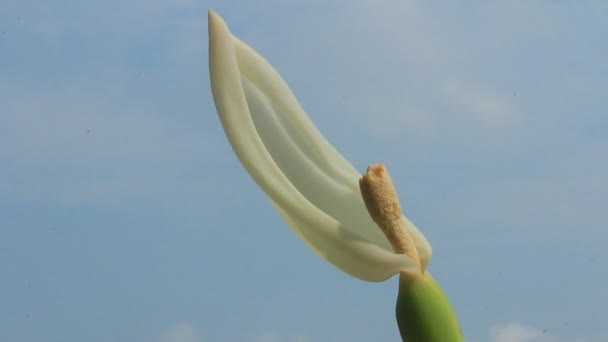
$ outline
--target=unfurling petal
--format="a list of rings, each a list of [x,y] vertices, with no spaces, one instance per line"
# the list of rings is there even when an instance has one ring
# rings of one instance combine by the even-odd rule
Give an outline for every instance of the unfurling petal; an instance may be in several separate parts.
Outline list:
[[[262,57],[232,35],[221,18],[210,10],[209,15],[209,59],[212,92],[218,113],[227,136],[237,156],[252,177],[270,198],[275,206],[294,231],[309,247],[326,260],[342,270],[358,278],[370,281],[382,281],[401,271],[415,272],[417,265],[406,256],[393,253],[389,243],[368,215],[360,195],[357,182],[360,175],[319,132],[301,108],[297,100],[280,76]],[[413,230],[417,246],[427,251],[420,254],[430,256],[430,246],[414,225],[410,224],[408,229]]]

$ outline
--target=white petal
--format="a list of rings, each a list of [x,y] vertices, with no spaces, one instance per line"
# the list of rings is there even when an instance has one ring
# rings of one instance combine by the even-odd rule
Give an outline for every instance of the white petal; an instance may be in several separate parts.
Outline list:
[[[298,101],[280,75],[265,59],[249,46],[233,36],[235,50],[241,72],[259,88],[261,92],[267,95],[270,101],[281,114],[280,119],[289,131],[290,136],[295,140],[306,155],[327,174],[341,183],[349,185],[355,193],[359,191],[356,181],[361,175],[322,135],[303,110]]]
[[[259,134],[281,170],[303,195],[317,207],[366,239],[392,252],[392,248],[381,231],[371,219],[361,198],[358,181],[361,175],[355,169],[323,136],[313,124],[286,83],[275,69],[260,55],[245,43],[233,36],[236,54],[249,102],[252,116]],[[414,241],[425,268],[430,259],[432,252],[430,244],[416,226],[404,216],[408,230]]]
[[[322,136],[303,111],[292,93],[276,71],[257,53],[231,35],[222,19],[210,10],[209,17],[210,51],[210,69],[212,89],[216,106],[226,133],[238,157],[254,179],[275,202],[281,203],[280,212],[299,236],[314,250],[325,259],[348,273],[365,280],[380,281],[400,271],[412,271],[413,263],[408,257],[391,253],[389,244],[369,217],[360,196],[357,181],[359,174]],[[425,264],[430,257],[431,248],[421,232],[405,218],[407,225]],[[250,110],[255,114],[255,125],[252,120]],[[246,78],[255,79],[255,84]],[[315,205],[324,211],[319,212]]]
[[[343,227],[340,223],[311,204],[291,183],[278,167],[265,147],[257,132],[251,117],[245,95],[230,33],[222,19],[210,10],[209,15],[209,57],[212,92],[218,113],[227,136],[236,154],[251,176],[279,208],[281,213],[298,235],[323,258],[349,274],[367,281],[381,281],[401,271],[411,271],[412,260],[403,255],[399,255],[386,251]]]
[[[360,195],[359,191],[354,192],[343,184],[330,177],[313,162],[291,138],[288,132],[281,124],[279,120],[283,113],[276,113],[276,108],[264,94],[243,75],[242,81],[252,117],[258,133],[277,165],[289,180],[308,201],[327,214],[371,242],[392,253],[392,248],[385,237],[369,216]],[[370,231],[374,234],[364,234]]]
[[[275,69],[250,47],[234,37],[237,60],[243,77],[251,82],[244,82],[250,98],[263,98],[257,105],[249,107],[259,133],[280,168],[294,185],[317,207],[344,224],[357,233],[391,252],[392,248],[385,237],[369,216],[361,197],[358,182],[361,175],[321,134],[310,120],[287,85]]]

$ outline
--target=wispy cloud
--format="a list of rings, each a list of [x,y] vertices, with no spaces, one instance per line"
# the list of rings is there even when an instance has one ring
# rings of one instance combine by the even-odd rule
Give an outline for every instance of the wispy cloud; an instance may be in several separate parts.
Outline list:
[[[503,128],[522,119],[523,115],[505,95],[493,90],[488,86],[477,86],[469,85],[457,82],[450,82],[448,81],[440,86],[441,91],[447,98],[448,103],[454,106],[458,113],[464,118],[472,116],[473,118],[481,121],[489,127],[498,127]]]
[[[564,338],[565,337],[556,336],[550,333],[545,329],[534,328],[517,322],[513,322],[509,323],[497,325],[490,328],[489,333],[490,342],[595,342],[606,341],[605,336]]]
[[[525,326],[519,323],[509,323],[507,324],[494,326],[490,330],[490,338],[492,342],[556,342],[556,339],[550,335],[545,331]]]
[[[202,342],[199,332],[189,323],[179,323],[169,329],[164,333],[159,342]]]

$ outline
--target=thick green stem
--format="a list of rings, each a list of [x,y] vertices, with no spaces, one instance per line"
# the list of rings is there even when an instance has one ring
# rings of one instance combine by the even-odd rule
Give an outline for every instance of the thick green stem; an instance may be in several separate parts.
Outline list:
[[[397,322],[403,341],[408,342],[462,342],[463,338],[456,316],[446,296],[438,284],[429,273],[425,271],[424,275],[417,277],[405,274],[400,275],[399,292],[396,307]]]

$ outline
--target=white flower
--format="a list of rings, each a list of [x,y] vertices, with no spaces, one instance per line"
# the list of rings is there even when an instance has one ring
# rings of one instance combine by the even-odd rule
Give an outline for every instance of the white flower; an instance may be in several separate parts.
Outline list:
[[[382,281],[400,272],[421,273],[420,266],[406,255],[394,253],[387,239],[369,216],[359,190],[358,181],[361,175],[320,133],[300,106],[296,98],[278,73],[256,52],[231,34],[223,19],[209,10],[209,61],[211,85],[216,108],[226,134],[237,156],[250,175],[270,198],[275,207],[293,230],[308,246],[324,259],[350,275],[368,281]],[[413,238],[424,270],[431,254],[431,247],[419,230],[404,217],[409,234]]]

